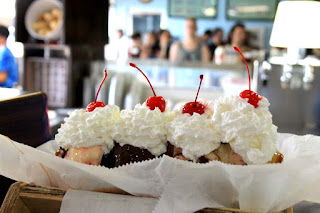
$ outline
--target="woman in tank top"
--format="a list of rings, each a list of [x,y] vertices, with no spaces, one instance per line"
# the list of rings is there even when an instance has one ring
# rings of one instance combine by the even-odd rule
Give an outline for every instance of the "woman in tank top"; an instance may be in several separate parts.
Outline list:
[[[186,20],[185,33],[186,34],[185,39],[180,42],[177,42],[173,44],[170,50],[170,61],[174,62],[187,61],[199,61],[206,62],[210,61],[210,53],[208,47],[204,44],[202,42],[196,35],[197,28],[196,21],[194,18],[190,18]]]

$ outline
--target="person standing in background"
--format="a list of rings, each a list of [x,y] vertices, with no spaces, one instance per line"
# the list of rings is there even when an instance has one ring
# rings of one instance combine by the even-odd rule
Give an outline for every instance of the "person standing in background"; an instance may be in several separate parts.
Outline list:
[[[7,48],[6,43],[9,33],[8,29],[5,27],[0,25],[0,87],[13,88],[18,81],[18,77],[19,75],[16,61],[13,55],[9,49]]]
[[[124,33],[122,29],[118,29],[116,33],[117,36],[113,46],[114,50],[116,53],[116,60],[120,61],[124,61],[127,60],[128,56],[128,40],[126,36],[124,36]]]
[[[211,56],[211,60],[214,59],[214,53],[216,48],[221,45],[224,45],[223,40],[223,30],[221,28],[217,28],[212,31],[212,43],[208,45],[209,51],[210,49]]]
[[[178,42],[175,42],[172,46],[170,50],[170,61],[174,62],[189,61],[199,61],[206,62],[210,61],[210,53],[208,48],[206,44],[203,43],[202,39],[196,36],[197,28],[197,26],[196,19],[192,18],[188,18],[186,21],[185,28],[185,37],[182,41]]]
[[[119,39],[120,40],[123,36],[124,34],[122,29],[118,29],[117,32],[117,39]]]
[[[228,40],[226,45],[217,47],[215,51],[215,55],[214,59],[213,59],[216,64],[238,64],[243,62],[243,61],[240,55],[235,51],[234,50],[234,46],[238,47],[243,53],[250,51],[251,49],[247,44],[246,34],[245,27],[244,25],[240,23],[236,23],[231,29],[229,34],[228,36]]]
[[[141,34],[138,32],[136,32],[132,34],[131,39],[131,45],[129,46],[128,53],[129,58],[139,58],[141,53],[142,45],[142,41]]]
[[[202,36],[203,42],[208,45],[211,43],[212,32],[210,30],[206,30]]]
[[[169,31],[167,30],[162,30],[162,32],[160,34],[159,39],[160,51],[159,58],[166,59],[170,58],[169,57],[169,55],[171,44],[171,35]]]
[[[154,58],[158,57],[160,50],[159,43],[157,39],[157,36],[155,32],[148,32],[146,35],[146,39],[144,44],[142,46],[140,57],[141,58],[145,59],[150,58]]]

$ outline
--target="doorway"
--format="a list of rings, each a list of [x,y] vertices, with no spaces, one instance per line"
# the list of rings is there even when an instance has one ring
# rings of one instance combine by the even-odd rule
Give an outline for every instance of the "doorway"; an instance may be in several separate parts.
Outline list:
[[[167,27],[167,22],[168,20],[166,10],[160,9],[146,9],[130,8],[129,13],[129,18],[127,26],[127,34],[131,36],[133,32],[139,32],[142,34],[144,34],[151,31],[155,31],[161,29],[166,29]]]
[[[138,32],[142,34],[153,31],[156,31],[160,29],[160,25],[161,17],[160,15],[133,15],[133,32]]]

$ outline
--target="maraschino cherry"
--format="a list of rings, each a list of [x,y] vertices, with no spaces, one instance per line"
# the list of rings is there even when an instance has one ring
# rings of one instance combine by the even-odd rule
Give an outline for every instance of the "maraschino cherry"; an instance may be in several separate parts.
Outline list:
[[[200,82],[196,97],[194,102],[189,102],[184,105],[182,112],[183,114],[188,113],[189,113],[192,117],[193,113],[197,113],[201,115],[202,114],[205,112],[205,106],[199,102],[197,102],[198,95],[199,93],[203,78],[203,75],[200,75]]]
[[[249,85],[249,90],[245,90],[240,93],[240,97],[244,99],[248,98],[248,103],[252,105],[256,108],[258,107],[258,102],[263,98],[257,94],[259,93],[257,93],[251,90],[251,86],[250,73],[248,65],[243,55],[239,49],[238,47],[234,47],[234,50],[238,52],[239,52],[243,59],[246,65],[248,73]]]
[[[87,112],[92,112],[94,110],[96,109],[94,108],[101,107],[107,106],[101,101],[97,101],[97,98],[102,86],[104,82],[107,77],[107,69],[105,69],[104,77],[101,83],[100,84],[99,88],[96,95],[94,102],[91,103],[87,106],[86,111]]]
[[[153,92],[154,96],[150,96],[147,100],[146,104],[149,108],[150,110],[154,110],[156,107],[160,109],[161,112],[164,112],[166,107],[166,103],[164,98],[161,96],[156,96],[156,94],[148,78],[135,64],[131,63],[129,65],[139,70],[147,80]]]

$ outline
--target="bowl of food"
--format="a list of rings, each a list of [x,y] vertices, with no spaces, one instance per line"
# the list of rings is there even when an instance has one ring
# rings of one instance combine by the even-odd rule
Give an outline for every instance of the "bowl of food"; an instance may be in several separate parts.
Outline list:
[[[63,22],[63,7],[62,3],[56,0],[35,0],[29,7],[26,13],[25,18],[25,25],[28,32],[32,37],[41,40],[55,40],[62,36],[61,35],[62,28]]]

